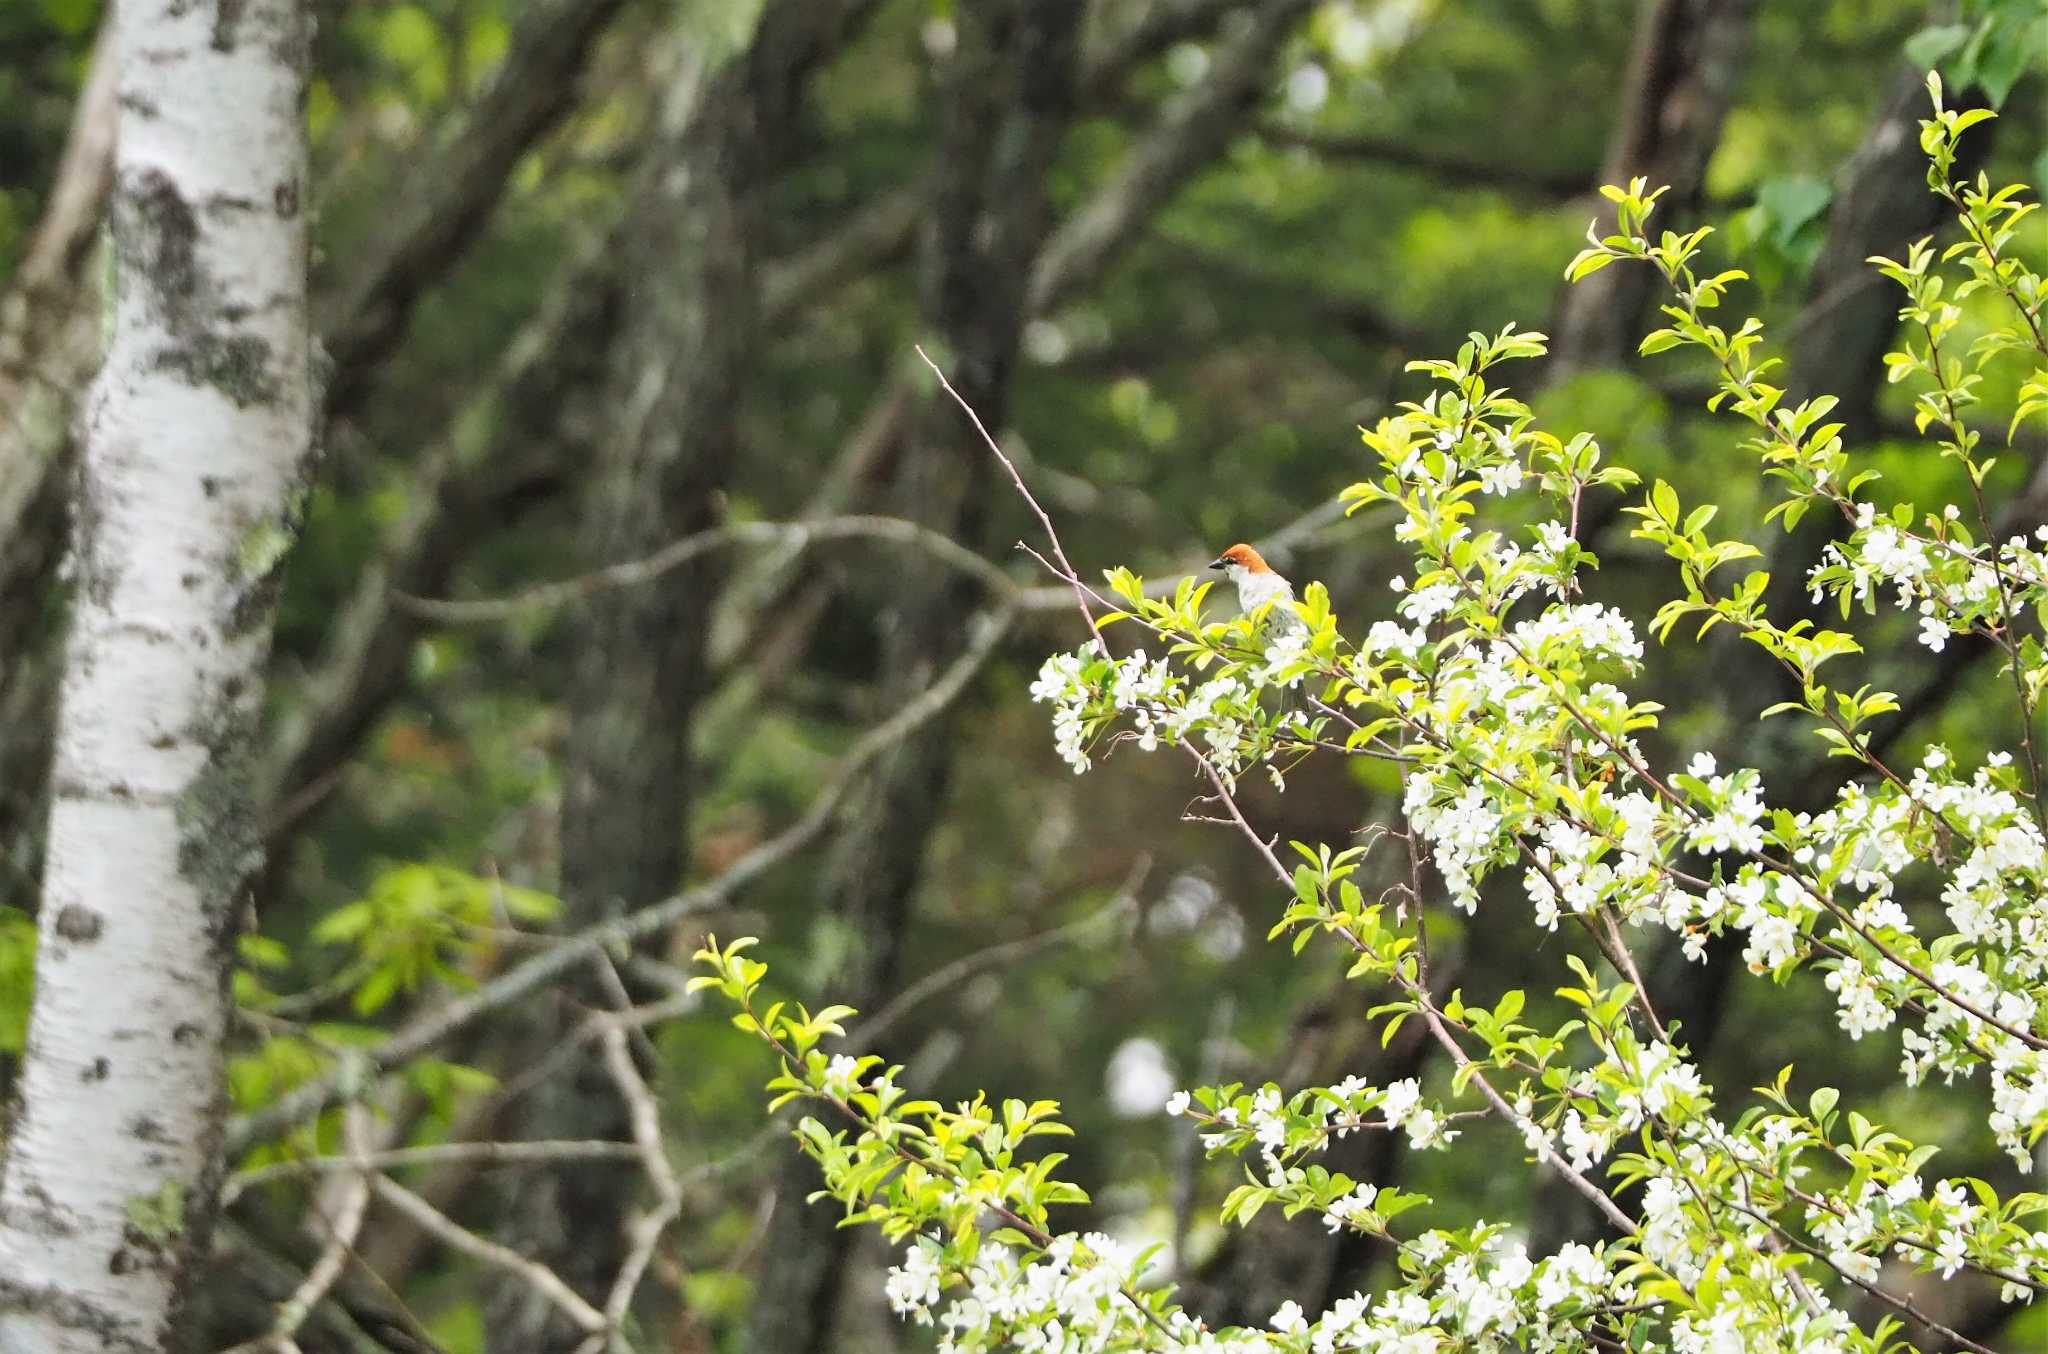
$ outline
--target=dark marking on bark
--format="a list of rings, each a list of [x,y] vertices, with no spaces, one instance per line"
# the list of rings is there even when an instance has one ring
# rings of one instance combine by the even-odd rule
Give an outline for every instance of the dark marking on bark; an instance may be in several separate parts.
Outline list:
[[[95,479],[82,471],[72,501],[74,553],[79,591],[89,600],[101,607],[109,603],[119,574],[119,563],[105,548],[103,490]]]
[[[199,1026],[191,1022],[181,1022],[174,1027],[172,1035],[174,1044],[181,1046],[189,1046],[200,1038],[203,1032]]]
[[[214,952],[225,975],[237,928],[240,901],[261,858],[261,844],[249,802],[258,711],[240,699],[246,684],[236,676],[225,681],[220,699],[185,734],[207,750],[205,761],[175,802],[174,814],[179,830],[178,868],[181,876],[194,886]]]
[[[256,212],[259,208],[259,203],[256,199],[235,194],[222,193],[213,195],[206,199],[205,208],[208,214],[213,216]]]
[[[217,498],[223,483],[219,477],[208,475],[201,477],[200,482],[202,493],[209,500]]]
[[[290,220],[298,215],[300,204],[300,189],[297,180],[289,180],[278,183],[273,192],[273,204],[276,212],[280,218]]]
[[[169,750],[177,746],[177,740],[174,735],[164,734],[151,739],[148,746],[154,750]],[[190,578],[195,576],[185,576]]]
[[[153,1354],[162,1347],[136,1338],[120,1318],[97,1305],[65,1290],[27,1284],[0,1274],[0,1310],[28,1310],[46,1313],[66,1327],[90,1332],[110,1354]]]
[[[143,119],[156,119],[160,114],[160,109],[154,101],[142,95],[124,92],[117,101],[124,111]]]
[[[279,387],[269,371],[271,348],[265,340],[251,335],[228,335],[200,332],[187,335],[179,343],[158,353],[154,363],[158,369],[178,372],[191,380],[216,387],[240,409],[271,403],[279,397]]]
[[[123,1275],[133,1272],[141,1267],[138,1261],[131,1254],[127,1248],[123,1247],[113,1252],[109,1259],[108,1270],[115,1275]]]
[[[94,941],[100,937],[104,928],[103,918],[91,909],[75,903],[70,903],[61,908],[55,920],[55,928],[58,935],[67,940],[79,943]]]
[[[103,1081],[110,1075],[111,1065],[109,1058],[103,1056],[94,1058],[89,1066],[81,1071],[80,1078],[81,1082],[91,1083]]]
[[[32,1183],[23,1187],[22,1194],[28,1202],[27,1208],[18,1207],[10,1211],[11,1220],[20,1224],[24,1229],[46,1237],[59,1238],[71,1236],[76,1230],[66,1218],[64,1211],[41,1185]],[[21,1118],[17,1115],[16,1132],[22,1127]]]
[[[227,53],[234,49],[237,29],[246,6],[246,0],[216,0],[215,18],[211,34],[210,44],[216,52]]]
[[[199,284],[196,250],[199,229],[193,212],[168,175],[154,168],[142,171],[125,197],[130,219],[127,224],[135,234],[136,249],[148,270],[148,280],[174,331],[189,327],[191,309]]]
[[[172,1141],[162,1122],[152,1115],[146,1112],[137,1115],[128,1122],[127,1132],[138,1141],[155,1144],[166,1145]]]

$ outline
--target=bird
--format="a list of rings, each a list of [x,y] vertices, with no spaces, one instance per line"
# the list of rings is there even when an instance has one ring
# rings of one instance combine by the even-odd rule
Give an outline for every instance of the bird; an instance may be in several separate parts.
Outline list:
[[[1239,543],[1228,547],[1208,568],[1223,571],[1236,586],[1241,610],[1248,616],[1271,603],[1270,622],[1280,631],[1304,628],[1304,622],[1291,604],[1294,600],[1294,591],[1287,579],[1271,569],[1262,556],[1249,544]]]

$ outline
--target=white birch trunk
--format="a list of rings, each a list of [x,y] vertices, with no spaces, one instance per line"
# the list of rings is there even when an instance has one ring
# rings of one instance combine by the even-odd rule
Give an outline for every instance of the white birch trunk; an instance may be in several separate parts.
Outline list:
[[[120,108],[112,222],[117,295],[112,343],[90,400],[76,529],[77,591],[59,724],[33,1010],[0,1192],[0,1352],[19,1354],[166,1350],[203,1251],[219,1169],[226,986],[239,910],[257,847],[245,780],[277,585],[307,458],[312,410],[305,297],[306,245],[302,95],[309,29],[301,0],[121,0],[117,20]]]

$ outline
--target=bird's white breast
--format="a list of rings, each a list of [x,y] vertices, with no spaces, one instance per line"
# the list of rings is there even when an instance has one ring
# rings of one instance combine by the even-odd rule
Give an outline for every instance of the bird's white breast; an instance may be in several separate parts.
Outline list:
[[[1252,573],[1239,568],[1237,582],[1241,609],[1247,614],[1268,603],[1290,600],[1293,596],[1291,587],[1283,577],[1273,573]]]

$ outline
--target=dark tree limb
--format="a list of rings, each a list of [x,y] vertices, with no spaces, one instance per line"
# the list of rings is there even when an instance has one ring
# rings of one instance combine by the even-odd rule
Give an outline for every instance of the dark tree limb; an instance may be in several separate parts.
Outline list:
[[[1696,207],[1703,188],[1706,167],[1718,140],[1742,68],[1754,0],[1651,0],[1642,8],[1624,81],[1617,118],[1600,173],[1601,183],[1620,184],[1637,175],[1669,190],[1661,205],[1665,224],[1684,223]],[[1650,300],[1654,278],[1650,270],[1609,268],[1565,289],[1554,325],[1549,370],[1554,379],[1584,369],[1618,364],[1633,356],[1640,333],[1639,320]],[[1603,206],[1602,226],[1612,230],[1612,209]]]
[[[610,423],[593,443],[582,510],[580,557],[593,568],[652,551],[679,535],[712,529],[720,512],[718,494],[735,464],[738,411],[758,342],[758,259],[763,187],[785,149],[809,76],[872,9],[876,0],[770,0],[745,51],[670,95],[657,118],[658,137],[642,165],[615,249],[626,287],[603,382]],[[560,886],[572,926],[616,918],[637,902],[675,888],[686,871],[685,841],[695,782],[690,746],[694,715],[707,686],[706,639],[723,562],[701,556],[640,587],[589,594],[580,611],[564,753]],[[642,1182],[631,1177],[561,1170],[525,1184],[505,1228],[520,1252],[552,1270],[589,1303],[601,1304],[627,1256],[625,1225]],[[514,1135],[532,1138],[627,1138],[630,1120],[602,1067],[587,1061],[541,1086],[520,1106]],[[538,1352],[577,1347],[582,1333],[528,1283],[501,1283],[486,1310],[494,1345]],[[534,1012],[530,1048],[560,1041],[559,1016]]]
[[[1292,127],[1276,122],[1263,122],[1257,130],[1260,137],[1274,146],[1306,150],[1330,161],[1349,161],[1417,171],[1451,187],[1491,190],[1524,196],[1543,202],[1562,203],[1589,195],[1597,188],[1597,174],[1559,170],[1555,171],[1523,164],[1497,162],[1467,151],[1419,146],[1407,138],[1352,132],[1334,132]]]
[[[273,858],[283,855],[317,788],[326,786],[404,686],[411,650],[423,627],[415,618],[392,611],[393,595],[439,593],[476,538],[501,522],[510,502],[535,482],[553,479],[579,439],[577,396],[593,378],[593,355],[605,351],[616,323],[615,274],[604,249],[565,268],[534,316],[506,348],[494,370],[414,466],[409,509],[393,526],[335,614],[321,649],[302,670],[280,665],[271,680],[287,694],[258,762],[259,801],[272,805],[268,836]]]
[[[1051,226],[1045,178],[1074,109],[1080,0],[983,0],[958,6],[959,41],[943,74],[943,132],[921,266],[925,320],[945,343],[956,380],[976,406],[1000,419],[1028,307],[1024,282]],[[835,842],[824,875],[822,909],[844,922],[856,945],[832,986],[857,1007],[873,1007],[895,978],[928,833],[942,809],[950,770],[952,721],[942,719],[899,746],[864,784],[856,814]],[[766,1354],[816,1354],[834,1348],[847,1262],[847,1236],[822,1209],[777,1209],[766,1246],[777,1261],[763,1271],[747,1345]],[[981,544],[988,521],[989,458],[958,436],[957,412],[928,398],[912,413],[884,507],[971,545]],[[971,587],[946,571],[913,565],[893,572],[889,592],[871,598],[882,620],[886,706],[920,682],[958,646],[957,618],[971,607]],[[814,1168],[797,1159],[785,1166],[781,1196],[800,1199],[814,1187]]]
[[[1265,89],[1276,53],[1311,0],[1267,0],[1252,9],[1244,28],[1216,53],[1210,73],[1199,85],[1169,105],[1158,125],[1132,147],[1105,183],[1051,235],[1034,263],[1026,305],[1033,314],[1053,308],[1082,281],[1098,273],[1108,258],[1149,222],[1155,213],[1196,171],[1211,162],[1232,137],[1241,132],[1248,112]]]
[[[501,198],[514,166],[575,104],[585,63],[598,36],[622,8],[625,0],[538,0],[521,8],[502,65],[448,149],[393,211],[390,225],[352,270],[344,291],[328,309],[321,326],[334,373],[325,395],[328,417],[347,417],[365,396],[374,370],[399,342],[415,303],[473,240]]]

